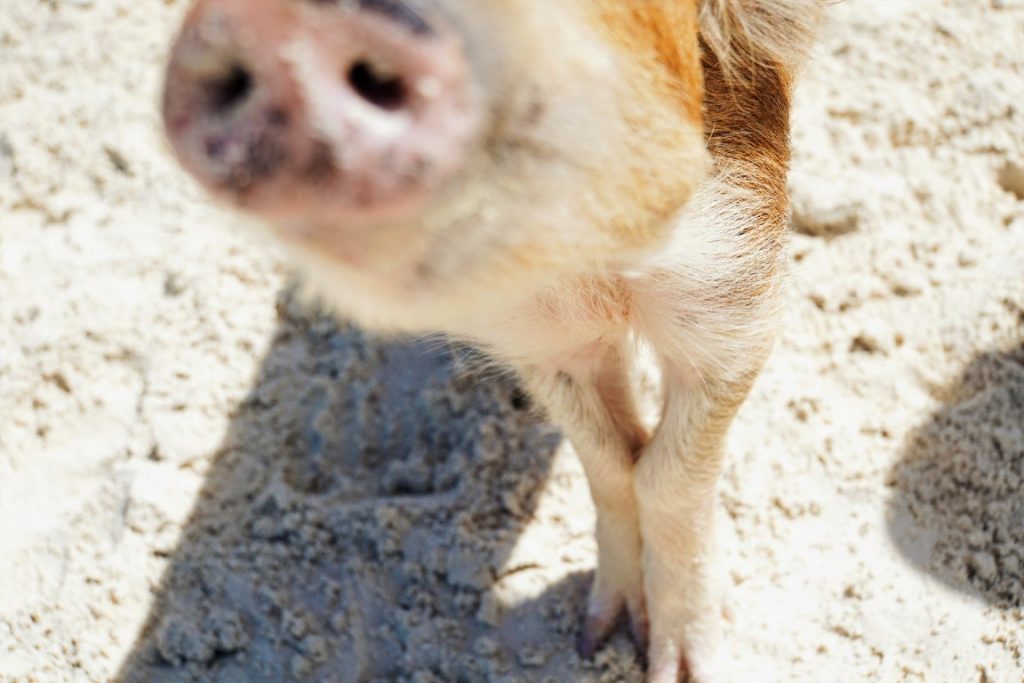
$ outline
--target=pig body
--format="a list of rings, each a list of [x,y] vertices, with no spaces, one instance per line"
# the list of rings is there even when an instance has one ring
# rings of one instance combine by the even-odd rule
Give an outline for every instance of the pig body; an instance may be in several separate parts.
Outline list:
[[[200,0],[191,12],[171,58],[164,107],[170,137],[181,162],[216,195],[263,219],[339,311],[379,330],[414,333],[441,331],[474,343],[514,370],[570,437],[583,464],[597,511],[598,566],[580,637],[580,653],[591,655],[626,612],[635,638],[647,650],[650,682],[724,678],[718,574],[714,559],[713,513],[725,434],[771,347],[786,223],[789,97],[792,77],[820,8],[815,0],[345,0]],[[664,414],[652,433],[641,423],[630,390],[630,365],[636,343],[648,344],[663,370]]]

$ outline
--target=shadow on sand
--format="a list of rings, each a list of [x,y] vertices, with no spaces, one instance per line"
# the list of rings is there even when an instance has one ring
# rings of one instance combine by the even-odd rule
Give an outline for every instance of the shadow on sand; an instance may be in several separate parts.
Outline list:
[[[512,379],[473,376],[462,350],[434,342],[400,344],[383,342],[300,305],[289,291],[279,301],[280,322],[253,389],[234,413],[232,423],[160,585],[146,624],[117,678],[128,683],[199,681],[249,683],[382,681],[585,680],[597,669],[569,655],[591,573],[574,574],[499,617],[488,613],[487,594],[533,510],[560,439],[557,430],[537,418]]]
[[[889,476],[896,490],[888,517],[890,536],[912,564],[958,590],[977,595],[999,608],[1021,608],[1024,597],[1024,346],[1006,351],[985,353],[975,358],[944,397],[944,407],[911,434],[905,454]]]

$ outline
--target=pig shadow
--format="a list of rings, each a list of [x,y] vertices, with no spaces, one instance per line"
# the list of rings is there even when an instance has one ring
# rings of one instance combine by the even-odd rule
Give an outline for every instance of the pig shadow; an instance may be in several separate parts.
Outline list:
[[[1024,594],[1024,396],[1024,345],[1007,351],[985,353],[975,358],[944,396],[944,406],[911,434],[903,457],[890,474],[890,482],[896,489],[887,515],[890,537],[912,565],[960,591],[980,597],[1003,609],[1020,608]]]
[[[279,325],[252,389],[238,407],[159,587],[143,629],[115,679],[126,683],[235,682],[491,681],[516,668],[530,672],[524,680],[583,680],[577,671],[600,669],[570,654],[591,573],[574,574],[499,617],[486,616],[486,596],[532,513],[560,439],[558,431],[538,417],[512,377],[480,372],[469,350],[436,341],[397,343],[379,340],[300,302],[291,289],[279,295]]]

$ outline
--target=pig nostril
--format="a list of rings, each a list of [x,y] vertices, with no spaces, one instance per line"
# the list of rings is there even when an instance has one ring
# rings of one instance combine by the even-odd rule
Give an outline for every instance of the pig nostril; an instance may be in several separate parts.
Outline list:
[[[247,99],[253,88],[253,78],[249,71],[239,65],[235,65],[224,75],[207,83],[206,87],[212,111],[218,114],[224,114],[235,108]]]
[[[376,107],[388,111],[396,111],[403,108],[408,103],[408,93],[405,85],[399,77],[384,74],[377,69],[369,62],[360,60],[351,66],[347,77],[350,85],[361,98]]]

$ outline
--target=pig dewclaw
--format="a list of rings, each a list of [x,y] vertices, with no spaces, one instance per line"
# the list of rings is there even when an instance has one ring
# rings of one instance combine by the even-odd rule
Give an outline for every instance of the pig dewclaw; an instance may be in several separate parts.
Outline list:
[[[581,655],[592,656],[625,613],[635,640],[646,652],[649,682],[728,680],[726,644],[721,643],[722,598],[715,559],[713,511],[726,431],[770,349],[785,238],[790,89],[821,9],[815,0],[198,0],[190,11],[171,55],[163,100],[168,135],[183,166],[217,197],[268,221],[338,311],[376,329],[412,333],[439,331],[476,344],[516,372],[572,440],[583,464],[597,511],[598,566],[578,644]],[[627,381],[636,341],[650,346],[663,370],[663,416],[652,432],[641,423]]]

